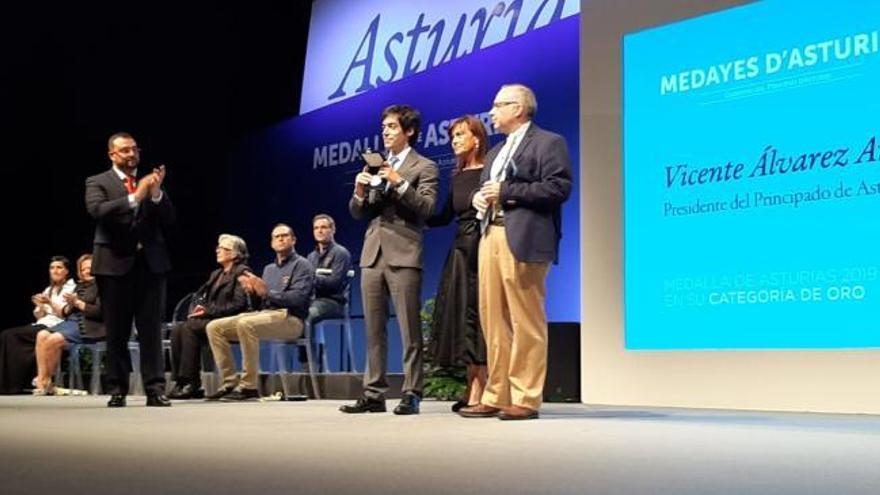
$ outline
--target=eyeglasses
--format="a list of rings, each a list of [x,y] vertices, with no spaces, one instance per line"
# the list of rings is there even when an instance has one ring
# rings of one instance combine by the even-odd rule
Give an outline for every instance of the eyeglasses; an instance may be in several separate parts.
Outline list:
[[[494,102],[492,106],[493,108],[498,109],[513,104],[519,104],[519,102],[515,101],[500,101],[498,102]]]
[[[135,154],[139,153],[143,150],[142,149],[138,147],[126,147],[124,148],[120,148],[113,151],[113,153],[124,154],[122,155],[129,154]]]

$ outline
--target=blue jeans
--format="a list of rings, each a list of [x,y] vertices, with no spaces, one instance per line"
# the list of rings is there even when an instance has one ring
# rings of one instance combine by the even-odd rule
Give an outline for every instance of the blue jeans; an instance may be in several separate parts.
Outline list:
[[[312,335],[308,336],[312,339],[312,351],[318,362],[318,368],[320,369],[322,364],[320,359],[322,342],[318,342],[315,338],[314,326],[324,320],[343,317],[344,305],[335,300],[327,298],[317,298],[311,303],[306,321],[312,330]],[[308,360],[305,352],[299,352],[299,362],[304,363]]]

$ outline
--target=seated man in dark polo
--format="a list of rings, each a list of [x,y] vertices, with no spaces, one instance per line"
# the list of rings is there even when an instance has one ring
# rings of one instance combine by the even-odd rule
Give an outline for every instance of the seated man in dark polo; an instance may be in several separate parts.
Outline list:
[[[271,244],[277,260],[265,266],[261,278],[248,272],[239,279],[246,292],[262,300],[254,305],[263,309],[213,320],[206,325],[208,339],[224,383],[216,393],[209,396],[208,400],[242,401],[259,398],[258,384],[260,339],[277,339],[294,340],[301,336],[314,288],[314,269],[307,259],[297,254],[294,249],[296,239],[293,231],[288,225],[278,224],[272,229]],[[237,380],[230,341],[237,341],[241,344],[243,373]]]
[[[350,283],[348,272],[351,267],[351,254],[344,246],[335,243],[335,220],[327,214],[318,214],[313,219],[313,234],[316,242],[315,249],[308,255],[307,259],[315,269],[315,298],[310,305],[307,320],[311,327],[323,320],[342,317],[347,296],[347,290]],[[305,361],[307,356],[303,352],[299,353],[301,363]]]

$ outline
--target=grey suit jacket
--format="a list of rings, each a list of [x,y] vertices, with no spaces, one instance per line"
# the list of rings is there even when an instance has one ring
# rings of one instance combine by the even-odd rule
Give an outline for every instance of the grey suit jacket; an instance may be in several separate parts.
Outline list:
[[[558,245],[561,238],[561,205],[570,195],[572,184],[572,172],[567,145],[563,136],[541,129],[532,121],[516,151],[500,190],[500,203],[504,213],[506,236],[510,250],[519,262],[555,262],[558,257]],[[480,183],[489,180],[491,165],[503,146],[503,142],[498,144],[488,152]]]
[[[395,267],[422,268],[422,232],[426,221],[433,213],[438,191],[438,169],[435,163],[411,149],[397,172],[410,183],[404,194],[400,195],[394,187],[385,193],[375,192],[368,192],[362,203],[354,197],[350,200],[349,209],[352,216],[356,219],[364,219],[369,222],[366,232],[360,260],[360,267],[370,267],[375,263],[381,250],[388,264]]]

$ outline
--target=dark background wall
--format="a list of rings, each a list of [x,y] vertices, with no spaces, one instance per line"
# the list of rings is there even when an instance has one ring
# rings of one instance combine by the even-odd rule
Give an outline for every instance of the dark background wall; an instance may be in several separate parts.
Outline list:
[[[244,134],[297,113],[311,4],[308,0],[250,3],[180,2],[174,5],[149,2],[73,2],[56,5],[36,4],[3,13],[0,23],[0,113],[3,117],[3,159],[0,163],[0,210],[2,217],[3,288],[0,297],[0,329],[30,321],[30,295],[46,287],[48,258],[57,253],[73,259],[90,249],[94,226],[84,207],[84,179],[109,167],[105,142],[111,133],[122,130],[132,133],[144,150],[140,173],[161,162],[168,166],[167,188],[178,209],[179,221],[170,238],[174,269],[169,278],[169,304],[202,282],[215,265],[213,250],[218,234],[227,230],[219,214],[223,202],[236,201],[247,207],[247,198],[237,197],[225,177],[230,168],[226,157]],[[268,231],[265,239],[248,239],[257,266],[268,257]],[[310,248],[310,232],[300,238]]]

